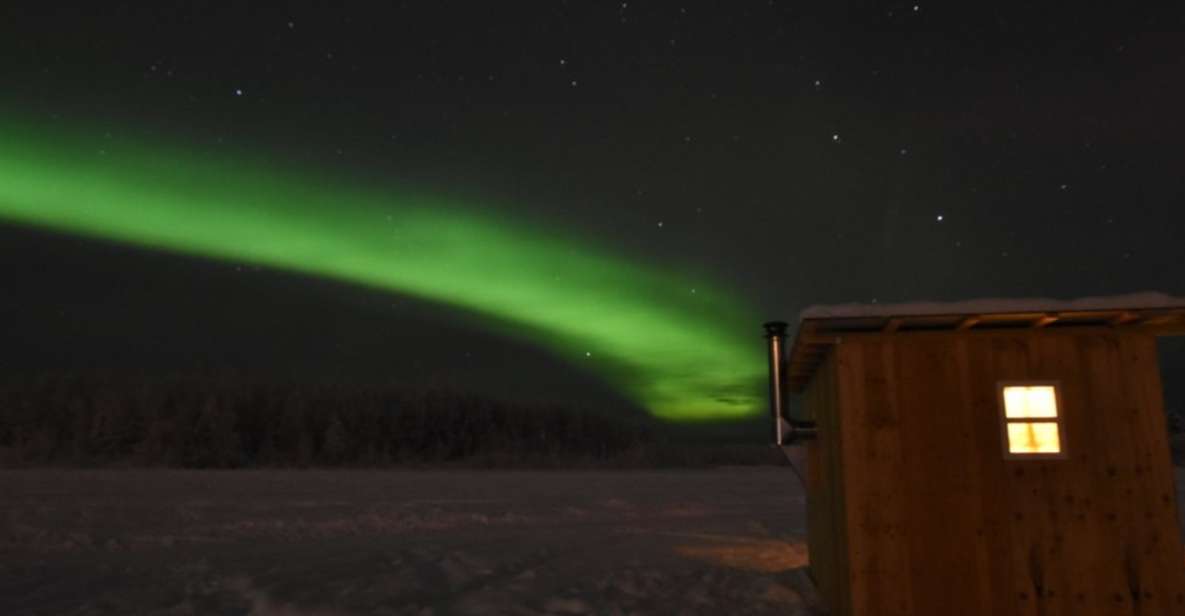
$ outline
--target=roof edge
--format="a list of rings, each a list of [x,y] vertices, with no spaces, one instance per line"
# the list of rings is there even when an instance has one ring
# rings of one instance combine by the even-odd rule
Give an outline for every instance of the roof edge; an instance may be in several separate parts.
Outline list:
[[[1185,308],[1185,297],[1178,297],[1155,291],[1147,291],[1113,296],[1096,296],[1065,300],[1046,298],[981,298],[951,302],[916,302],[889,304],[867,303],[849,303],[833,305],[812,305],[801,311],[798,320],[847,318],[955,315],[975,315],[1009,313],[1052,312],[1081,312],[1101,310],[1135,310]]]

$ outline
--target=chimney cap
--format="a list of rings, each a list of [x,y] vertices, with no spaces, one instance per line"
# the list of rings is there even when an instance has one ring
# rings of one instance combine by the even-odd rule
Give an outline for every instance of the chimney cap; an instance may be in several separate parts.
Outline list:
[[[777,336],[781,336],[783,337],[787,335],[788,323],[783,321],[770,321],[763,324],[767,337]]]

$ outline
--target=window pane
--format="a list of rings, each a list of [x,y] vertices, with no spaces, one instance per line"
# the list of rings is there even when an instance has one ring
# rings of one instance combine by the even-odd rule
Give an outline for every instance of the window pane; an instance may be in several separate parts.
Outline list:
[[[1061,449],[1058,426],[1055,422],[1013,422],[1007,424],[1009,452],[1015,454],[1042,453],[1060,453]]]
[[[1010,419],[1043,418],[1054,418],[1058,417],[1055,392],[1053,385],[1043,385],[1039,386],[1005,386],[1003,391],[1006,417]]]

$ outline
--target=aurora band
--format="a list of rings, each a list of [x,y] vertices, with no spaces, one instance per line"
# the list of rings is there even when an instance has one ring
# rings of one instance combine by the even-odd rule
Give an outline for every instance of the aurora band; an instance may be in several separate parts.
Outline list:
[[[764,368],[761,341],[752,334],[759,320],[736,296],[687,273],[631,259],[553,226],[510,219],[493,210],[342,179],[314,169],[284,169],[251,155],[226,156],[198,148],[95,135],[85,131],[0,117],[0,221],[225,261],[246,262],[383,289],[471,311],[486,326],[528,340],[593,371],[654,415],[676,421],[736,418],[758,412]]]

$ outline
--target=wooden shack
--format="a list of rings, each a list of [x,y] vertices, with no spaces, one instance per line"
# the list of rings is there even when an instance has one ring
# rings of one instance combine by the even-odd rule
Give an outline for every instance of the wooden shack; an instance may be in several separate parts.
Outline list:
[[[816,424],[816,438],[808,442],[807,476],[810,572],[833,614],[939,616],[1185,614],[1185,565],[1166,426],[1156,336],[1185,333],[1185,301],[1154,294],[1067,302],[986,300],[951,304],[821,307],[804,312],[782,368],[787,389],[802,394],[803,410]]]

